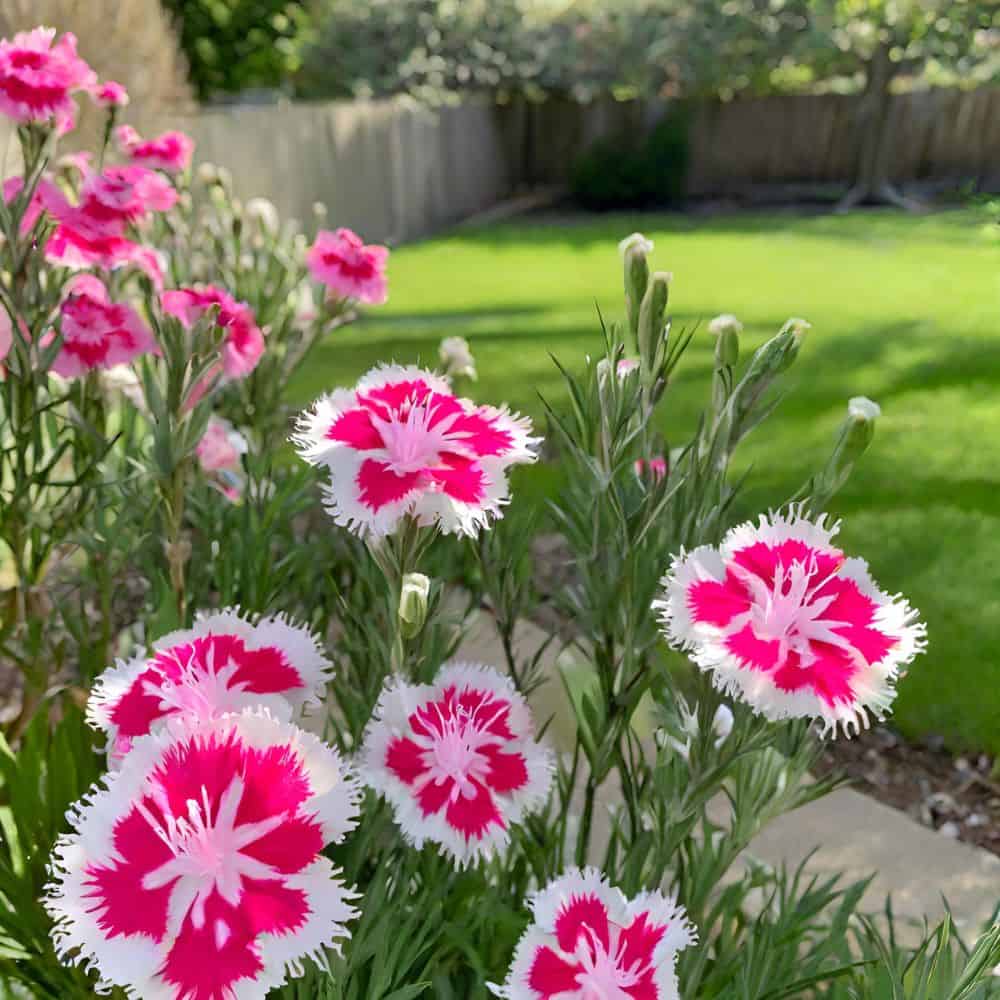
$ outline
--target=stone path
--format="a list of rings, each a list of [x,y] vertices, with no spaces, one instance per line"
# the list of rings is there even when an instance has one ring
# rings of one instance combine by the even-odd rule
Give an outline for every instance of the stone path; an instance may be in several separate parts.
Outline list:
[[[945,912],[945,899],[965,937],[973,937],[991,917],[1000,900],[1000,857],[945,837],[915,823],[907,816],[851,789],[844,789],[782,817],[767,827],[750,846],[750,855],[773,866],[783,861],[794,867],[816,848],[806,870],[820,874],[842,872],[852,880],[876,874],[864,900],[871,911],[880,910],[886,895],[892,893],[894,909],[899,917],[936,922]],[[461,659],[501,666],[505,661],[490,620],[483,614],[476,621],[458,653]],[[572,727],[558,682],[542,686],[534,705],[540,717],[554,715],[553,730],[568,732]],[[515,640],[520,655],[531,655],[547,638],[536,625],[524,621]],[[549,649],[545,654],[551,664],[555,654]]]

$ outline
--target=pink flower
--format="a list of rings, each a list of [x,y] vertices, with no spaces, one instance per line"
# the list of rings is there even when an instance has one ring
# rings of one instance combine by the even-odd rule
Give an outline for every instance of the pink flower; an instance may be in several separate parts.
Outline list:
[[[264,337],[256,322],[253,312],[246,303],[236,301],[225,291],[212,285],[163,292],[161,303],[165,312],[178,318],[186,328],[191,328],[208,308],[214,305],[220,306],[216,324],[225,330],[225,339],[222,346],[222,364],[225,375],[230,378],[242,378],[249,374],[256,366],[264,350]]]
[[[10,351],[13,343],[13,325],[10,317],[5,307],[0,304],[0,363],[4,360]]]
[[[552,781],[551,753],[535,741],[529,708],[508,678],[487,667],[455,663],[443,667],[432,685],[387,684],[364,737],[361,768],[366,784],[389,800],[405,837],[419,849],[427,839],[439,845],[461,865],[491,855],[509,843],[509,827],[545,802]]]
[[[190,137],[180,131],[169,131],[153,139],[145,140],[130,126],[122,125],[116,131],[116,140],[120,150],[134,164],[171,173],[180,173],[187,169],[190,164],[194,148],[194,142]]]
[[[97,971],[100,993],[118,985],[131,997],[170,1000],[253,1000],[300,974],[303,959],[323,960],[324,951],[350,937],[345,923],[358,915],[350,904],[356,894],[344,887],[333,864],[321,853],[326,843],[339,842],[357,825],[360,789],[336,752],[314,737],[261,711],[190,725],[178,723],[136,744],[118,771],[112,772],[68,813],[74,831],[57,841],[44,903],[55,924],[51,937],[61,960]]]
[[[124,86],[114,81],[107,81],[98,85],[92,92],[92,97],[99,106],[109,109],[126,107],[129,102],[129,96]]]
[[[43,212],[50,211],[65,203],[65,199],[58,187],[46,177],[41,177],[23,214],[19,231],[23,235],[29,233],[34,227]],[[24,182],[22,176],[12,176],[3,182],[3,199],[8,206],[20,195],[24,187]]]
[[[127,266],[136,266],[148,276],[157,290],[162,289],[163,281],[162,266],[155,251],[123,237],[110,235],[92,236],[64,222],[59,225],[47,242],[45,248],[45,257],[48,262],[69,268],[78,269],[98,268],[104,270],[115,270]]]
[[[387,247],[376,245],[364,245],[360,237],[349,229],[341,228],[333,232],[321,229],[307,255],[307,263],[314,278],[326,286],[332,295],[339,298],[351,298],[367,304],[383,304],[387,299],[386,263],[389,252]]]
[[[210,472],[240,468],[242,455],[248,451],[246,439],[236,431],[228,421],[213,416],[209,421],[206,431],[196,448],[196,454],[203,471]]]
[[[667,476],[668,470],[668,466],[666,458],[662,456],[655,456],[648,460],[641,459],[637,459],[634,466],[636,476],[642,479],[648,477],[654,482],[659,483]]]
[[[76,53],[76,36],[67,32],[54,45],[55,30],[40,27],[31,31],[16,34],[12,40],[0,40],[0,113],[21,124],[54,122],[59,133],[64,133],[74,126],[76,108],[72,96],[74,91],[92,88],[96,82],[96,75]]]
[[[95,234],[114,233],[123,234],[127,225],[139,223],[150,211],[164,212],[170,210],[177,202],[178,194],[168,180],[154,171],[139,166],[107,167],[102,171],[90,173],[84,181],[74,219],[77,226]]]
[[[327,467],[331,477],[326,492],[327,507],[336,522],[358,533],[378,536],[392,533],[404,516],[412,516],[424,525],[437,525],[443,532],[474,535],[500,513],[508,498],[507,470],[512,465],[535,461],[538,439],[530,436],[530,421],[499,409],[456,397],[445,379],[417,367],[380,366],[363,377],[355,390],[340,389],[320,399],[300,420],[296,440],[301,455],[310,463]]]
[[[77,378],[96,368],[105,368],[128,363],[140,354],[156,350],[156,343],[152,333],[132,307],[111,302],[101,281],[92,275],[81,275],[70,285],[70,293],[60,307],[61,348],[51,367],[54,372],[66,378]]]
[[[314,635],[281,616],[251,620],[234,608],[199,616],[192,629],[170,633],[154,643],[151,651],[105,671],[97,680],[88,702],[88,722],[109,734],[109,743],[131,741],[159,728],[165,720],[181,715],[204,722],[248,707],[263,706],[279,716],[301,713],[306,707],[319,704],[332,674],[331,665],[322,652]]]
[[[696,943],[697,935],[680,905],[658,892],[645,892],[630,900],[594,869],[570,869],[532,898],[533,921],[519,943],[504,987],[493,991],[507,1000],[595,1000],[600,997],[618,1000],[679,1000],[675,967],[678,953]]]
[[[824,517],[810,521],[795,507],[786,514],[774,514],[729,530],[719,550],[705,545],[677,557],[664,581],[664,595],[656,604],[668,639],[689,652],[695,664],[711,674],[716,688],[741,698],[769,719],[817,718],[828,732],[842,726],[846,734],[868,724],[868,710],[881,719],[895,697],[895,682],[900,669],[924,648],[925,627],[905,601],[882,592],[871,578],[865,560],[847,557],[831,543],[840,525],[828,527]]]

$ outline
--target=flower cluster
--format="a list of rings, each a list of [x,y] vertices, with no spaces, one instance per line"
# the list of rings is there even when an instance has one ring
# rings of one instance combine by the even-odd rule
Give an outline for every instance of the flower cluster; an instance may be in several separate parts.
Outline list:
[[[347,936],[353,897],[322,852],[325,844],[341,841],[357,824],[361,787],[334,750],[296,727],[289,719],[320,698],[331,671],[312,634],[279,617],[254,622],[230,610],[202,617],[191,630],[166,636],[146,655],[107,671],[97,683],[89,704],[89,721],[109,734],[114,767],[102,785],[70,812],[74,831],[58,841],[46,901],[57,951],[66,961],[97,967],[103,987],[120,986],[132,997],[257,998],[281,983],[309,956],[317,959]]]
[[[391,535],[405,516],[413,517],[418,523],[439,527],[443,532],[473,535],[497,515],[508,498],[507,469],[517,464],[534,461],[538,439],[532,437],[530,421],[507,411],[456,397],[447,381],[424,369],[388,365],[375,368],[362,378],[354,390],[340,389],[320,399],[300,420],[296,440],[301,455],[311,463],[325,468],[331,476],[326,491],[327,508],[336,522],[360,534]]]
[[[832,543],[839,526],[829,526],[824,517],[809,519],[795,508],[730,529],[719,548],[704,545],[678,556],[663,582],[665,592],[656,605],[669,641],[688,651],[696,665],[710,673],[717,688],[744,700],[769,719],[816,718],[828,732],[841,726],[846,733],[868,725],[868,712],[881,719],[893,701],[898,673],[924,646],[925,627],[902,597],[885,594],[874,582],[863,558],[849,558]]]

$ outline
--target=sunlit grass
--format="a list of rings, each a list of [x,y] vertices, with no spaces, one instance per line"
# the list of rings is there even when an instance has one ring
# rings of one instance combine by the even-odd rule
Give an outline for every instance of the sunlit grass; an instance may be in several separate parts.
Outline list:
[[[602,345],[596,307],[610,318],[622,314],[617,239],[639,228],[656,242],[655,265],[674,274],[671,308],[677,325],[695,325],[722,311],[736,313],[746,325],[745,355],[793,314],[814,324],[799,360],[786,381],[787,398],[766,427],[747,440],[740,462],[755,464],[747,509],[781,502],[825,458],[850,395],[869,395],[885,410],[872,450],[833,507],[844,519],[844,546],[867,557],[884,588],[906,593],[928,621],[930,647],[902,685],[897,720],[910,734],[941,733],[956,745],[1000,749],[1000,273],[1000,252],[993,226],[980,211],[906,217],[890,212],[845,216],[742,215],[703,220],[675,216],[543,218],[471,231],[401,249],[391,257],[391,304],[319,347],[294,389],[303,402],[334,384],[349,382],[377,360],[434,361],[440,338],[457,334],[469,338],[481,373],[476,395],[539,415],[539,393],[558,401],[562,389],[549,352],[570,367]],[[707,393],[710,350],[708,334],[697,336],[665,404],[662,431],[677,444],[690,432]]]

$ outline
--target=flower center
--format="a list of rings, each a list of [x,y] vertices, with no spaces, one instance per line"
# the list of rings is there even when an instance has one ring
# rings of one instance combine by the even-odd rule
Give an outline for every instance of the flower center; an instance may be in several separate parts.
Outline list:
[[[814,557],[808,564],[797,560],[789,566],[779,563],[775,566],[772,582],[768,582],[752,570],[736,565],[734,571],[748,589],[751,597],[750,620],[755,635],[762,640],[779,643],[778,667],[783,666],[791,653],[796,653],[801,668],[809,667],[816,659],[811,643],[821,642],[849,649],[849,643],[833,629],[847,626],[847,622],[823,618],[824,614],[836,599],[837,593],[819,595],[820,591],[837,571],[819,579],[817,562]]]
[[[577,974],[577,983],[580,988],[582,1000],[634,1000],[633,995],[626,991],[639,983],[638,966],[627,969],[621,967],[617,955],[618,950],[616,943],[620,935],[617,927],[610,928],[611,947],[606,951],[600,938],[585,924],[578,935],[576,958],[584,970]]]
[[[443,452],[449,450],[447,431],[453,421],[446,417],[435,422],[435,406],[421,403],[406,403],[387,419],[382,419],[377,413],[371,413],[371,420],[382,439],[387,455],[387,466],[398,475],[406,475],[439,466]]]
[[[186,661],[174,660],[179,668],[179,676],[175,679],[164,676],[158,684],[147,681],[144,686],[145,693],[159,698],[161,711],[178,711],[206,721],[221,715],[232,706],[232,695],[241,692],[246,684],[242,681],[235,685],[231,684],[232,679],[240,667],[231,657],[222,669],[217,670],[215,665],[216,647],[210,644],[202,659],[195,651],[191,653]]]
[[[137,807],[157,835],[171,850],[174,857],[145,875],[142,881],[143,889],[154,890],[175,883],[172,892],[183,902],[176,910],[182,918],[190,910],[193,925],[200,930],[205,925],[205,904],[215,890],[232,906],[238,905],[242,894],[242,878],[258,879],[275,878],[274,868],[242,853],[244,848],[278,827],[284,822],[284,814],[278,814],[256,823],[236,825],[235,818],[245,789],[244,780],[235,775],[220,799],[214,818],[208,789],[202,785],[200,799],[187,799],[187,815],[177,817],[172,813],[163,786],[154,787],[150,793],[165,818],[160,822],[142,800]]]

